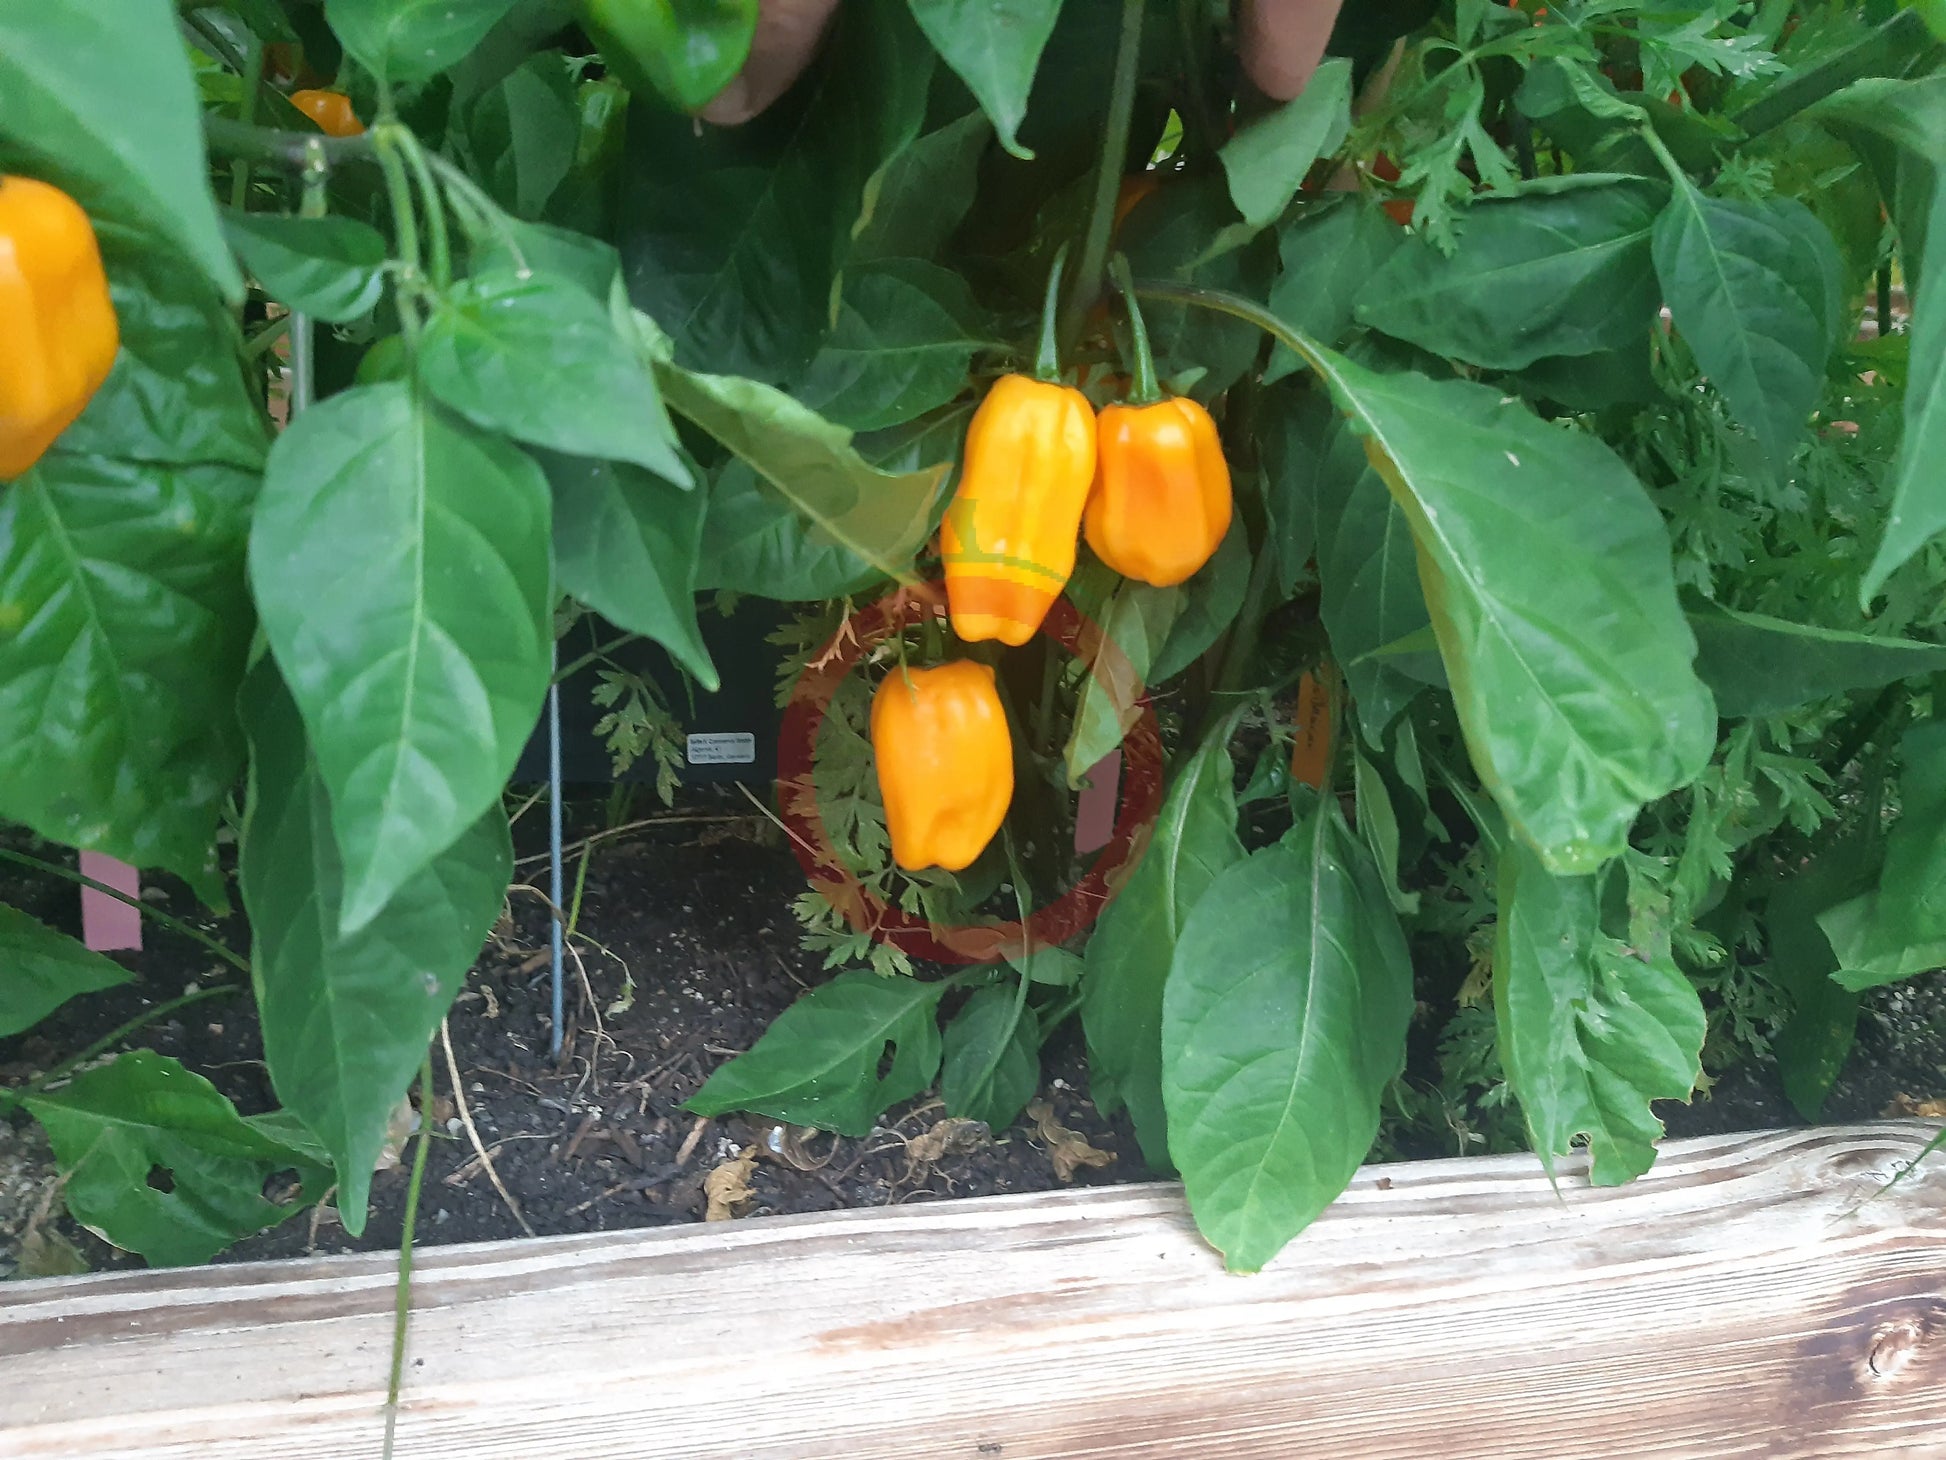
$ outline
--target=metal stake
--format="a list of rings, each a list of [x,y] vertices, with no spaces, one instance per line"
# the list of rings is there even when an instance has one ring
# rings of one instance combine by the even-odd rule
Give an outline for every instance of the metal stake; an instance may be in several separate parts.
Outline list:
[[[565,908],[563,886],[563,835],[560,692],[558,683],[550,683],[548,695],[549,825],[550,881],[549,894],[553,909],[550,928],[551,990],[551,1013],[550,1054],[558,1059],[563,1045],[564,1001],[563,965]]]

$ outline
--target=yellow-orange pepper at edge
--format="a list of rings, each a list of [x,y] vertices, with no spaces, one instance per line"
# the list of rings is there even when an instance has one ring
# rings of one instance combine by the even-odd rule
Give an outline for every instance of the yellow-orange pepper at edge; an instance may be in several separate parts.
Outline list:
[[[0,438],[0,482],[25,474],[80,414],[111,371],[119,345],[118,327],[97,240],[87,214],[70,196],[48,183],[25,177],[0,177]]]
[[[1216,551],[1230,525],[1233,508],[1231,479],[1214,422],[1202,405],[1186,397],[1170,397],[1145,405],[1108,405],[1100,412],[1096,480],[1085,515],[1086,538],[1098,558],[1121,574],[1162,588],[1183,582],[1204,565]]]
[[[349,97],[339,92],[314,89],[292,91],[289,98],[293,106],[313,120],[323,132],[332,137],[349,137],[363,134],[366,129],[354,112]]]

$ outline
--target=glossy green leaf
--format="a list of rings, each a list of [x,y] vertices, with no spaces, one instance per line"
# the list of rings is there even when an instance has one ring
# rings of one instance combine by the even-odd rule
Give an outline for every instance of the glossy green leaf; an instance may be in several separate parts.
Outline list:
[[[1412,969],[1405,940],[1370,855],[1345,826],[1335,798],[1322,797],[1282,842],[1225,868],[1190,913],[1176,945],[1162,1012],[1163,1084],[1171,1151],[1199,1229],[1234,1271],[1257,1271],[1341,1193],[1371,1149],[1385,1089],[1402,1070],[1413,1001]]]
[[[462,110],[458,108],[451,135],[463,148],[471,169],[496,201],[520,219],[537,219],[567,179],[575,163],[583,131],[573,62],[556,50],[535,53]]]
[[[1178,770],[1145,849],[1128,881],[1096,922],[1087,946],[1081,1018],[1088,1045],[1090,1094],[1104,1114],[1127,1107],[1148,1164],[1161,1171],[1169,1168],[1169,1146],[1162,1090],[1162,1025],[1164,990],[1186,919],[1220,873],[1244,855],[1236,830],[1237,806],[1233,791],[1234,769],[1226,746],[1237,721],[1234,714],[1226,717]]]
[[[291,422],[273,450],[250,541],[250,577],[270,646],[299,707],[331,802],[333,830],[343,864],[341,931],[348,936],[369,925],[394,895],[493,806],[537,719],[550,674],[550,498],[541,470],[510,444],[477,432],[399,383],[354,388],[314,406]]]
[[[325,16],[344,48],[378,78],[397,84],[425,80],[461,61],[516,4],[517,0],[378,0],[325,0]]]
[[[1421,688],[1408,672],[1375,651],[1430,627],[1430,617],[1420,582],[1417,557],[1407,516],[1367,459],[1357,434],[1322,401],[1314,401],[1295,423],[1296,435],[1285,440],[1283,471],[1298,474],[1315,510],[1320,609],[1334,655],[1346,674],[1366,739],[1378,745],[1387,727]]]
[[[1370,853],[1392,906],[1402,915],[1417,911],[1418,895],[1404,891],[1400,885],[1401,833],[1397,813],[1384,777],[1364,747],[1353,740],[1353,760],[1355,804],[1358,835]]]
[[[744,67],[758,25],[759,0],[578,0],[576,15],[602,49],[605,64],[647,101],[657,94],[684,112],[695,112],[722,92]],[[785,27],[809,23],[796,19],[780,22]]]
[[[1524,1113],[1534,1149],[1551,1172],[1553,1158],[1567,1154],[1576,1136],[1588,1136],[1591,1180],[1598,1185],[1617,1185],[1649,1169],[1663,1128],[1650,1102],[1687,1099],[1701,1074],[1700,1055],[1708,1021],[1694,987],[1667,956],[1652,960],[1602,932],[1597,878],[1553,876],[1525,845],[1510,838],[1497,861],[1499,909],[1493,963],[1494,1002],[1501,1062]]]
[[[1296,98],[1247,123],[1224,143],[1219,153],[1233,203],[1249,227],[1262,228],[1273,222],[1293,199],[1315,160],[1335,152],[1349,131],[1352,67],[1350,60],[1336,56],[1323,62]]]
[[[254,666],[241,701],[253,762],[239,854],[239,880],[253,931],[252,966],[269,1074],[280,1097],[327,1149],[337,1173],[338,1209],[353,1236],[363,1230],[371,1175],[387,1136],[389,1118],[420,1067],[429,1044],[501,908],[511,873],[511,845],[505,813],[497,803],[406,883],[378,917],[352,936],[339,933],[345,874],[332,837],[330,804],[295,705],[267,656]]]
[[[1212,175],[1166,187],[1129,216],[1121,233],[1122,245],[1137,279],[1158,279],[1235,292],[1249,298],[1264,298],[1275,273],[1275,236],[1266,232],[1255,235],[1240,219],[1221,180]],[[1200,370],[1191,392],[1205,402],[1232,385],[1257,362],[1263,336],[1251,326],[1210,311],[1171,303],[1144,301],[1143,309],[1160,373],[1164,379]]]
[[[984,1121],[993,1132],[1005,1131],[1035,1094],[1040,1084],[1039,1027],[1032,1006],[1016,1006],[1015,989],[1001,984],[976,990],[944,1030],[939,1090],[947,1115]]]
[[[472,277],[455,286],[433,312],[420,339],[416,357],[420,381],[434,396],[480,427],[558,452],[636,463],[681,487],[693,480],[675,449],[673,429],[661,404],[654,375],[615,328],[608,311],[566,278],[534,273],[499,272]]]
[[[953,399],[966,386],[969,361],[980,343],[969,338],[950,312],[910,278],[890,270],[867,268],[846,274],[837,326],[794,389],[796,398],[835,424],[859,431],[883,429],[909,421]]]
[[[849,255],[853,263],[895,258],[932,259],[966,215],[976,193],[980,161],[992,137],[992,127],[982,112],[973,111],[911,140],[875,173],[865,193],[864,209]]]
[[[369,225],[347,217],[306,218],[224,210],[223,221],[228,239],[250,274],[276,302],[326,323],[346,323],[366,313],[381,297],[384,287],[384,267],[389,251],[384,237]]]
[[[1939,464],[1946,459],[1946,282],[1946,234],[1946,182],[1935,181],[1925,248],[1925,284],[1916,295],[1909,334],[1910,368],[1904,401],[1905,427],[1893,483],[1893,505],[1875,556],[1860,585],[1861,601],[1869,602],[1892,572],[1946,528],[1946,475]],[[1936,168],[1936,178],[1946,178],[1946,162]]]
[[[933,1080],[941,1061],[941,1040],[933,1010],[946,985],[880,975],[862,969],[845,971],[803,996],[773,1022],[753,1048],[718,1068],[684,1107],[702,1116],[749,1111],[854,1137],[865,1137],[885,1109],[924,1090]],[[891,1046],[891,1064],[881,1077],[880,1068]]]
[[[669,406],[717,439],[797,510],[825,544],[843,548],[885,576],[903,577],[932,527],[932,513],[945,470],[941,466],[895,474],[876,471],[852,448],[852,432],[831,423],[783,393],[747,379],[696,374],[665,365],[657,373]]]
[[[242,766],[242,747],[231,708],[253,624],[242,556],[267,438],[237,363],[238,335],[231,315],[175,258],[118,229],[103,229],[103,239],[123,341],[114,371],[86,410],[31,472],[0,491],[0,814],[52,840],[177,872],[213,901],[221,898],[211,844],[219,810]]]
[[[1240,515],[1236,515],[1211,560],[1181,585],[1179,610],[1164,639],[1154,655],[1146,676],[1150,683],[1160,683],[1175,676],[1203,655],[1226,631],[1242,607],[1247,592],[1251,566],[1248,535]]]
[[[912,15],[940,55],[967,85],[990,119],[1002,145],[1017,158],[1030,159],[1035,155],[1019,143],[1016,133],[1025,116],[1040,57],[1058,18],[1063,0],[909,0]]]
[[[0,170],[28,173],[59,185],[74,195],[98,222],[108,218],[150,234],[187,258],[231,301],[242,298],[243,284],[223,238],[208,182],[197,91],[174,9],[168,0],[15,0],[0,10]]]
[[[1458,246],[1450,256],[1418,236],[1407,242],[1368,280],[1357,301],[1358,321],[1437,354],[1488,368],[1519,369],[1548,356],[1583,356],[1645,340],[1661,302],[1651,253],[1651,232],[1669,189],[1653,180],[1577,173],[1528,184],[1518,192],[1495,195],[1469,209]]]
[[[477,275],[527,271],[571,282],[607,310],[621,269],[619,252],[610,243],[564,227],[509,219],[504,233],[498,229],[473,242],[472,272]],[[518,257],[509,244],[519,247]]]
[[[753,121],[734,128],[699,128],[690,118],[660,107],[630,107],[627,140],[629,159],[620,196],[619,237],[631,297],[668,330],[683,366],[781,381],[791,379],[810,362],[829,327],[832,288],[866,204],[868,183],[921,130],[934,58],[900,0],[846,0],[811,71],[784,99]]]
[[[120,965],[68,935],[56,931],[12,906],[0,904],[0,1039],[20,1032],[34,1025],[70,998],[129,982],[132,975]]]
[[[1693,779],[1706,764],[1715,741],[1715,706],[1691,667],[1696,645],[1677,603],[1667,532],[1645,489],[1605,445],[1581,431],[1543,423],[1522,405],[1480,385],[1407,374],[1380,376],[1328,351],[1316,351],[1317,364],[1413,529],[1422,587],[1474,766],[1512,824],[1554,871],[1590,872],[1620,851],[1639,808]]]
[[[1946,165],[1946,71],[1907,78],[1867,77],[1854,82],[1812,107],[1807,115],[1824,123],[1836,122],[1868,130],[1939,165]]]
[[[140,1049],[75,1077],[59,1089],[29,1097],[24,1103],[46,1131],[65,1179],[62,1198],[75,1219],[117,1247],[137,1253],[158,1267],[202,1263],[235,1241],[286,1219],[321,1194],[329,1178],[303,1155],[243,1118],[208,1081],[169,1058]],[[297,1173],[305,1198],[279,1205],[261,1195],[267,1179],[283,1170]]]
[[[1830,908],[1817,919],[1839,961],[1838,981],[1847,988],[1861,991],[1946,965],[1946,720],[1934,719],[1909,730],[1901,743],[1900,817],[1886,841],[1885,862],[1876,888]]]
[[[1849,1056],[1855,1040],[1860,995],[1833,980],[1839,962],[1817,920],[1821,912],[1869,887],[1869,872],[1843,857],[1823,861],[1778,887],[1765,906],[1766,974],[1791,997],[1792,1010],[1771,1043],[1780,1081],[1795,1110],[1807,1121],[1817,1121],[1825,1100]]]
[[[694,603],[708,492],[682,491],[630,464],[544,454],[539,458],[552,487],[555,566],[561,588],[619,628],[654,638],[710,692],[719,688],[718,676],[701,636]]]
[[[1684,182],[1655,222],[1653,248],[1656,272],[1677,329],[1738,422],[1751,432],[1780,470],[1803,435],[1839,326],[1842,264],[1829,232],[1803,204],[1780,198],[1757,203],[1711,198]]]
[[[747,465],[733,461],[726,466],[710,488],[697,569],[697,589],[721,589],[795,603],[850,595],[886,577],[858,555],[816,533],[804,517],[779,495],[765,488]]]
[[[1359,192],[1309,206],[1279,230],[1280,269],[1267,299],[1272,312],[1296,329],[1323,344],[1337,348],[1353,324],[1355,301],[1369,280],[1406,240],[1406,233],[1384,211],[1378,200]],[[1273,383],[1299,368],[1299,359],[1286,345],[1276,344],[1263,374],[1264,384]]]
[[[1103,643],[1085,655],[1089,672],[1081,687],[1072,729],[1064,753],[1069,787],[1078,787],[1091,767],[1118,747],[1139,716],[1138,700],[1147,687],[1155,657],[1164,646],[1185,604],[1183,587],[1158,588],[1132,580],[1121,580],[1104,600],[1098,602],[1071,580],[1070,593],[1085,616],[1100,626]]]
[[[1726,718],[1771,715],[1851,690],[1875,687],[1946,668],[1946,646],[1916,640],[1835,630],[1709,605],[1694,609],[1687,616],[1698,641],[1697,672],[1714,694],[1719,713]]]

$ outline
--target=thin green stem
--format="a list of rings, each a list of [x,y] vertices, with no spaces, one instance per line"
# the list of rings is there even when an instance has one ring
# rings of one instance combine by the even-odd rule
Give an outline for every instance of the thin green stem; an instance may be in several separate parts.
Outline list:
[[[247,976],[252,970],[245,959],[211,936],[127,893],[73,870],[25,853],[0,847],[0,859],[4,859],[100,892],[134,908],[157,923],[198,943]]]
[[[562,683],[581,670],[607,657],[615,650],[645,636],[629,631],[584,654],[556,672],[553,677],[554,683]]]
[[[452,276],[450,244],[443,196],[433,178],[424,149],[415,136],[406,131],[403,150],[423,203],[428,230],[431,276],[435,288],[443,292],[450,287]]]
[[[127,1021],[79,1052],[32,1079],[19,1088],[0,1091],[0,1115],[5,1113],[33,1095],[64,1078],[70,1073],[116,1045],[141,1028],[183,1008],[210,998],[243,992],[243,985],[224,984],[194,990],[158,1005]]]
[[[1690,183],[1687,174],[1660,137],[1654,126],[1645,123],[1637,130],[1657,158],[1679,193]]]
[[[492,232],[513,258],[516,269],[524,273],[529,269],[529,263],[504,211],[477,183],[452,161],[437,153],[427,153],[426,160],[448,189],[450,197],[456,202],[462,202],[485,227]]]
[[[381,124],[373,129],[379,140],[379,158],[385,181],[397,248],[403,267],[396,294],[396,301],[408,346],[415,344],[422,325],[416,293],[423,285],[423,264],[413,197],[394,124]]]
[[[273,348],[289,331],[293,315],[285,314],[270,323],[249,338],[245,348],[245,358],[254,361]]]
[[[1056,748],[1053,743],[1053,722],[1060,679],[1061,657],[1051,643],[1044,640],[1043,674],[1033,729],[1033,744],[1052,757]]]
[[[1080,339],[1087,312],[1100,296],[1121,179],[1126,162],[1138,73],[1144,8],[1143,0],[1123,0],[1120,35],[1093,202],[1078,271],[1072,279],[1060,326],[1060,342],[1069,349]]]
[[[391,1357],[386,1403],[386,1422],[383,1453],[385,1460],[391,1460],[394,1449],[397,1416],[409,1322],[414,1240],[417,1214],[431,1136],[431,1120],[433,1101],[433,1072],[429,1049],[420,1072],[420,1126],[403,1214]]]
[[[1882,339],[1891,333],[1893,306],[1892,275],[1892,264],[1889,258],[1878,267],[1875,283],[1875,296],[1877,337]]]
[[[1903,8],[1858,42],[1778,84],[1730,119],[1749,138],[1771,130],[1858,79],[1886,69],[1898,74],[1897,60],[1914,60],[1924,55],[1932,46],[1923,16],[1917,8]]]
[[[249,40],[244,71],[244,88],[239,118],[246,127],[254,124],[259,90],[262,86],[264,69],[264,47],[253,33]],[[251,161],[246,155],[234,160],[232,174],[231,207],[238,212],[246,211],[251,172]]]
[[[1053,382],[1059,379],[1061,354],[1057,329],[1057,322],[1061,282],[1068,254],[1068,246],[1064,243],[1057,250],[1050,269],[1045,290],[1035,364],[1035,377],[1043,381]]]
[[[295,170],[304,167],[320,149],[332,166],[351,161],[376,163],[379,159],[378,147],[371,133],[347,137],[330,137],[320,133],[249,125],[232,119],[207,114],[203,120],[205,142],[211,152],[221,156],[245,157]]]
[[[1118,253],[1113,260],[1111,271],[1126,308],[1133,342],[1133,377],[1129,404],[1146,405],[1160,401],[1162,394],[1157,380],[1150,340],[1134,289],[1127,258]]]

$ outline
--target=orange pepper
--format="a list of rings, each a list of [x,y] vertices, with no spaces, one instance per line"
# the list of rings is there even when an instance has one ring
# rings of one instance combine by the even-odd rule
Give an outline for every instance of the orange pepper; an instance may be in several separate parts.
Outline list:
[[[1014,775],[1011,736],[991,665],[961,659],[930,668],[894,668],[874,694],[870,722],[871,741],[894,859],[907,871],[934,866],[958,872],[976,860],[1000,828],[1013,797]]]
[[[299,90],[291,93],[289,99],[296,108],[312,119],[323,132],[332,137],[349,137],[363,134],[365,128],[353,111],[350,99],[342,93],[325,90]]]
[[[118,325],[96,236],[86,213],[75,200],[51,184],[27,177],[0,177],[0,342],[0,481],[10,480],[28,471],[87,405],[110,373],[119,347]]]
[[[1088,545],[1104,563],[1123,575],[1161,588],[1181,583],[1203,566],[1217,550],[1230,524],[1233,508],[1231,479],[1213,420],[1201,404],[1185,397],[1163,397],[1157,385],[1152,353],[1125,260],[1118,256],[1114,266],[1129,318],[1134,344],[1132,400],[1102,409],[1098,421],[1095,479],[1084,516]]]
[[[959,485],[941,525],[941,547],[950,617],[955,632],[965,641],[996,640],[1017,647],[1032,637],[1073,571],[1080,521],[1095,475],[1096,427],[1094,408],[1080,391],[1058,383],[1054,331],[1054,309],[1063,260],[1058,256],[1050,277],[1035,376],[1011,374],[997,381],[973,417],[966,439]]]

